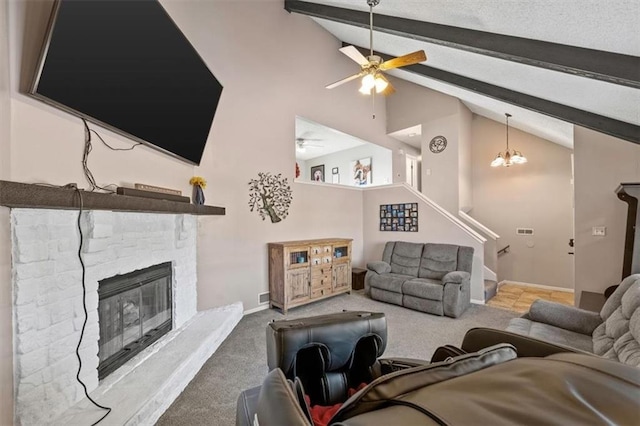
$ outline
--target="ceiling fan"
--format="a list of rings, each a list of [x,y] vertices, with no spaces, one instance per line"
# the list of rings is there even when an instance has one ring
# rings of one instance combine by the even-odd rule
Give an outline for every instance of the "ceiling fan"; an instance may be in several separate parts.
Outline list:
[[[305,152],[307,147],[316,148],[321,148],[325,146],[323,145],[319,145],[307,143],[309,142],[318,141],[322,141],[322,139],[315,139],[309,138],[299,137],[295,139],[296,145],[296,150],[299,152]]]
[[[361,71],[358,73],[333,83],[326,86],[327,89],[331,89],[348,82],[356,79],[362,77],[361,84],[359,91],[364,94],[370,94],[381,93],[387,95],[391,94],[396,91],[382,72],[392,69],[410,65],[426,61],[426,53],[422,50],[411,53],[385,61],[379,56],[373,54],[373,7],[379,4],[380,0],[367,0],[367,3],[370,7],[370,55],[366,58],[355,46],[348,46],[338,49],[343,53],[361,66]]]

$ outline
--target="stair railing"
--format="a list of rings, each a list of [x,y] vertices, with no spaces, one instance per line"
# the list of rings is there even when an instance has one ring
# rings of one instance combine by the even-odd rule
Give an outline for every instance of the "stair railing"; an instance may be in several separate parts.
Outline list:
[[[498,249],[497,255],[499,256],[503,254],[508,253],[510,248],[510,245],[508,245],[503,248],[499,250]]]

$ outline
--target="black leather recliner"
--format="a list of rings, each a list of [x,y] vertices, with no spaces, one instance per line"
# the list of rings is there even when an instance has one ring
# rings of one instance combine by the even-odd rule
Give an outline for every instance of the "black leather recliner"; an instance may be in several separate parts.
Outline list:
[[[640,391],[640,370],[620,363],[573,351],[569,348],[543,342],[537,347],[537,340],[490,329],[473,329],[468,332],[461,347],[478,352],[451,357],[442,362],[378,360],[372,365],[373,379],[366,387],[347,399],[328,423],[332,426],[370,426],[395,424],[454,425],[481,424],[635,424],[639,407],[637,397]],[[343,351],[347,347],[355,348],[354,341],[360,341],[350,326],[339,326],[340,317],[325,316],[318,322],[326,322],[327,330],[313,318],[298,320],[293,334],[277,332],[277,326],[267,331],[268,339],[272,338],[269,360],[270,372],[260,387],[243,392],[238,400],[237,425],[312,425],[307,406],[300,394],[306,386],[291,373],[306,374],[301,368],[292,368],[296,361],[284,354],[294,352],[295,347],[305,348],[313,347],[315,341],[330,338],[325,356],[332,358],[331,347],[337,344]],[[325,386],[325,381],[333,383],[332,379],[307,380],[307,386]],[[345,372],[345,381],[351,376],[344,368],[348,363],[337,369]],[[527,356],[517,357],[516,348],[520,349]],[[340,343],[343,330],[346,336],[343,347]],[[332,362],[325,361],[324,366],[333,366]]]
[[[362,383],[368,383],[380,375],[380,366],[377,360],[385,350],[387,341],[387,332],[386,319],[383,313],[362,312],[356,311],[292,320],[273,321],[267,325],[267,359],[269,370],[281,369],[287,379],[293,381],[297,378],[309,397],[312,405],[330,405],[347,400],[348,388],[355,388]]]

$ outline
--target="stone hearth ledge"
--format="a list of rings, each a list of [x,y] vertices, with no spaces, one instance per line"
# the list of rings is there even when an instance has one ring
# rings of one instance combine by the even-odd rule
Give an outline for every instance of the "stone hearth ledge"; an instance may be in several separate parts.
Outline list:
[[[225,215],[226,209],[222,207],[192,204],[167,200],[129,196],[125,195],[85,191],[81,190],[84,210],[102,210],[132,212],[165,213],[201,215]],[[80,202],[77,191],[73,189],[42,185],[13,182],[0,180],[0,205],[12,208],[29,208],[75,210],[79,210]]]
[[[240,301],[230,305],[205,311],[199,312],[181,328],[170,332],[167,336],[146,349],[102,381],[97,389],[90,393],[91,397],[103,406],[112,407],[112,412],[99,424],[104,425],[153,425],[184,389],[204,364],[231,332],[243,316],[243,306]],[[57,418],[51,420],[51,424],[84,425],[93,424],[106,412],[93,406],[88,399],[84,398]]]

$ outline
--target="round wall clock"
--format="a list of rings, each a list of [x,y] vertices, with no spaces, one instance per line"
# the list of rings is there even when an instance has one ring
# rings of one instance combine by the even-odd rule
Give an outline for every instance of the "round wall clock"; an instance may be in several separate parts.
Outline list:
[[[431,152],[436,153],[436,154],[441,152],[444,151],[447,145],[447,141],[445,137],[443,136],[436,136],[430,141],[429,146]]]

